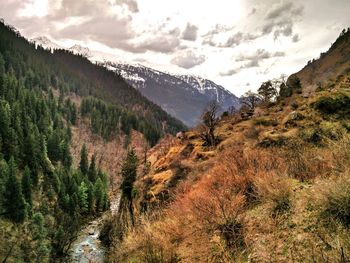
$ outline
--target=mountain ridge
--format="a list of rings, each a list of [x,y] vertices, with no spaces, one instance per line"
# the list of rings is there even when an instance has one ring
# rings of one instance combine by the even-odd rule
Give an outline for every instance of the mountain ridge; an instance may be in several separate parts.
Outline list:
[[[212,81],[192,74],[176,74],[165,71],[158,70],[138,63],[114,62],[113,59],[108,60],[99,58],[92,53],[89,49],[76,44],[67,49],[75,54],[81,55],[96,63],[100,64],[122,76],[130,85],[139,91],[150,100],[163,108],[166,112],[182,121],[188,126],[192,127],[198,124],[203,110],[210,101],[216,101],[221,108],[221,112],[228,110],[231,106],[238,110],[240,106],[238,98],[228,90]],[[37,44],[50,49],[64,49],[46,37],[39,37],[31,40]]]

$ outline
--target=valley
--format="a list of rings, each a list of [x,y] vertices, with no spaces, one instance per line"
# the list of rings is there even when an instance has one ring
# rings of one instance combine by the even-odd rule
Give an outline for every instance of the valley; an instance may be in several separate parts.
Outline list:
[[[216,24],[225,13],[220,4],[201,3],[201,7],[222,9],[215,18],[200,14],[181,12],[169,3],[161,6],[162,10],[171,9],[169,14],[158,21],[160,15],[140,0],[124,1],[72,2],[19,4],[15,1],[0,3],[0,7],[17,8],[14,17],[20,17],[18,30],[4,19],[0,19],[0,259],[2,263],[61,262],[84,263],[184,263],[303,262],[350,263],[350,28],[341,29],[335,41],[316,58],[307,61],[313,50],[333,40],[319,34],[336,30],[346,22],[333,23],[311,34],[310,30],[319,19],[306,16],[311,4],[284,0],[266,3],[244,2],[226,3],[230,22],[234,11],[238,21],[256,21],[245,26]],[[47,24],[47,30],[29,30],[25,21]],[[201,21],[201,26],[184,18],[186,14]],[[148,60],[164,66],[149,66]],[[122,62],[116,58],[124,57],[131,61]],[[226,88],[216,83],[229,83]],[[216,76],[214,82],[206,76]],[[304,23],[305,28],[293,27]]]

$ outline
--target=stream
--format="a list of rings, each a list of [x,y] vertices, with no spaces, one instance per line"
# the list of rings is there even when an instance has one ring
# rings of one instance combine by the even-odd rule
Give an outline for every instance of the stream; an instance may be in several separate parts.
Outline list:
[[[110,211],[106,212],[98,218],[88,223],[88,225],[81,229],[78,234],[76,240],[72,243],[70,251],[70,262],[75,263],[103,263],[105,255],[106,249],[103,245],[99,239],[100,230],[101,230],[104,218],[111,214],[113,215],[117,213],[120,199],[120,195],[118,195],[112,199],[110,205]]]

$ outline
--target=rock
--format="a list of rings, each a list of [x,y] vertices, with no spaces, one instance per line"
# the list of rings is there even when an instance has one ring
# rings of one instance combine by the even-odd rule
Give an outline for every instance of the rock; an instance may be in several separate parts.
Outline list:
[[[305,118],[304,115],[303,115],[297,111],[292,111],[284,120],[284,122],[283,120],[284,125],[289,126],[296,126],[296,121],[301,120]]]

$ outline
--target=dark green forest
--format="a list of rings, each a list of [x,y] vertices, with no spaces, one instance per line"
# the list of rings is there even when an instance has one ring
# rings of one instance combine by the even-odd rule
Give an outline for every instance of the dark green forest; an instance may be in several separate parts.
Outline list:
[[[63,50],[49,51],[30,43],[11,27],[0,23],[0,222],[0,235],[2,262],[57,262],[57,258],[63,258],[81,225],[89,219],[108,209],[108,175],[97,167],[95,155],[89,160],[86,146],[82,146],[79,167],[73,167],[70,149],[72,135],[71,126],[76,125],[78,117],[90,121],[92,131],[107,140],[118,134],[129,135],[132,129],[142,133],[152,146],[166,133],[173,133],[185,128],[182,123],[171,117],[160,108],[146,99],[138,92],[127,84],[117,75],[98,65],[93,64],[85,58]],[[80,109],[69,99],[69,95],[74,93],[83,97]]]

